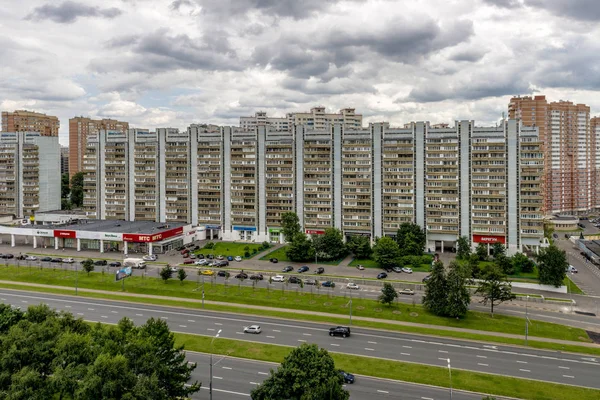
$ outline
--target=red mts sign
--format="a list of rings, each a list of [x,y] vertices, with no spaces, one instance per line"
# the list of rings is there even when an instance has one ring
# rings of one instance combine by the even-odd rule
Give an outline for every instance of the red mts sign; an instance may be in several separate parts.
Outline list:
[[[134,242],[154,242],[161,241],[168,238],[179,235],[183,233],[183,227],[176,228],[159,233],[150,235],[144,234],[123,234],[123,241]]]
[[[478,243],[488,243],[493,244],[498,243],[505,244],[507,239],[503,236],[499,236],[477,235],[473,235],[473,242]]]
[[[57,230],[55,229],[53,233],[54,233],[54,237],[61,238],[70,238],[75,239],[76,237],[76,231],[68,230]]]
[[[306,234],[323,234],[326,232],[323,230],[317,230],[307,229],[305,230]]]

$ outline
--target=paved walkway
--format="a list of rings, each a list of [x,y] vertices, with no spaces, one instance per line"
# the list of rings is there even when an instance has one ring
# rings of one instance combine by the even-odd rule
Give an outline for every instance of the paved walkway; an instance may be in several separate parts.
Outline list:
[[[406,326],[456,332],[495,336],[516,339],[524,339],[522,335],[484,331],[434,325],[407,322],[366,317],[353,316],[353,320],[384,323],[392,325]],[[205,300],[205,304],[244,308],[251,310],[259,310],[283,312],[292,314],[313,315],[335,318],[340,318],[341,314],[334,314],[301,310],[295,310],[280,308],[233,303],[220,302]],[[117,292],[79,288],[78,292],[86,292],[100,294],[115,295],[127,297],[159,299],[182,302],[183,303],[202,303],[203,300],[153,295],[145,295],[123,292]],[[554,343],[568,345],[575,345],[593,348],[599,348],[599,344],[578,342],[529,336],[529,340]],[[25,285],[33,287],[38,287],[58,289],[69,289],[63,286],[16,282],[0,280],[0,284],[11,285]]]

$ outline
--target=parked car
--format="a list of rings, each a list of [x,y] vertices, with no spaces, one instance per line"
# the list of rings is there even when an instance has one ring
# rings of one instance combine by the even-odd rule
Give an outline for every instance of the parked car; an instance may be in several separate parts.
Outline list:
[[[206,258],[211,259],[211,260],[215,258],[213,254],[208,254],[206,257]]]
[[[28,261],[36,261],[38,258],[35,256],[30,255],[26,257],[25,260]]]
[[[99,266],[104,266],[108,264],[107,260],[96,260],[95,262],[94,260],[94,265]]]
[[[382,272],[377,275],[377,279],[384,279],[388,277],[387,273],[386,272]]]
[[[557,233],[553,233],[553,237],[556,239],[558,239],[558,234]]]
[[[398,290],[398,294],[403,295],[414,295],[414,290],[413,290],[406,288],[404,289],[402,289]]]
[[[334,288],[335,286],[335,282],[331,281],[325,281],[321,283],[321,286],[324,287],[330,287]]]
[[[402,272],[410,274],[414,273],[413,272],[413,270],[411,268],[407,267],[403,267],[402,270]]]
[[[10,254],[4,254],[4,257],[3,258],[9,259],[13,259],[14,257],[14,255],[9,253]]]
[[[51,261],[53,263],[61,263],[63,262],[62,258],[52,258]]]
[[[193,264],[194,262],[194,260],[190,258],[187,258],[183,260],[183,264]]]
[[[283,268],[282,271],[283,272],[288,272],[293,271],[293,267],[291,266],[287,266]]]
[[[178,268],[174,266],[171,266],[170,269],[172,273],[176,273],[178,272]]]
[[[359,264],[358,266],[357,264],[357,269],[359,270],[363,270],[365,269],[363,265]]]
[[[296,272],[301,273],[309,271],[309,267],[307,266],[301,266],[298,270],[298,271]]]
[[[233,259],[237,262],[241,262],[242,261],[242,257],[241,256],[237,256]]]
[[[196,265],[202,266],[207,264],[209,262],[205,259],[201,259],[197,260],[193,263]]]
[[[234,277],[237,279],[248,279],[248,274],[244,273],[239,273]]]
[[[157,256],[153,254],[154,255],[146,255],[141,258],[145,261],[155,261],[157,260]]]
[[[50,257],[46,257],[48,256],[41,258],[41,261],[46,262],[51,262],[52,260],[52,258]]]
[[[272,283],[273,282],[285,282],[285,277],[281,275],[276,275],[271,278]]]
[[[185,246],[181,246],[176,249],[178,251],[182,251],[186,249]]]
[[[262,274],[254,274],[250,276],[249,279],[254,280],[263,280],[264,278]]]
[[[228,277],[230,275],[228,271],[226,271],[220,270],[222,271],[218,271],[217,275],[221,277]]]
[[[578,273],[578,271],[574,266],[570,265],[569,265],[566,270],[566,272],[574,273]]]
[[[224,260],[224,256],[223,255],[219,255],[215,258],[218,260]]]
[[[304,279],[303,283],[306,285],[316,285],[317,283],[318,282],[314,279]]]
[[[195,254],[191,253],[190,255],[189,253],[189,258],[194,259],[198,258],[197,257]]]
[[[201,271],[201,275],[205,275],[210,276],[214,275],[214,271],[209,269],[205,269]]]
[[[225,260],[222,260],[218,262],[218,266],[220,267],[229,266],[229,261]]]
[[[338,327],[333,327],[329,329],[329,336],[341,336],[345,338],[350,336],[351,332],[351,331],[349,327],[341,326],[336,326]]]
[[[422,282],[425,283],[431,279],[431,275],[428,275],[422,279]]]
[[[295,284],[300,284],[301,282],[300,278],[293,276],[292,276],[288,278],[288,283]]]
[[[317,274],[321,274],[325,272],[325,269],[322,267],[318,267],[316,271],[314,272]]]
[[[193,243],[189,243],[185,245],[186,248],[190,248],[190,249],[194,247],[196,245]]]
[[[184,254],[189,253],[189,249],[183,248],[184,249],[180,251],[181,256],[182,255],[186,255]]]
[[[271,258],[269,261],[272,263],[278,263],[278,259],[276,258]]]
[[[392,271],[398,273],[402,272],[402,268],[398,267],[399,266],[394,266],[393,268],[392,266]]]
[[[347,289],[358,290],[360,289],[360,285],[359,287],[356,283],[351,282],[346,285],[346,287]]]
[[[26,260],[27,256],[28,255],[24,255],[22,254],[18,256],[14,259],[19,260]]]
[[[69,257],[70,258],[64,258],[62,261],[62,262],[67,263],[74,263],[75,261],[74,259]]]
[[[389,273],[393,272],[393,269],[390,267],[385,267],[384,270],[385,272]]]
[[[352,384],[355,382],[355,378],[354,375],[341,370],[340,369],[340,373],[344,381],[344,383],[348,384]]]
[[[204,254],[200,253],[199,253],[195,256],[197,256],[197,259],[203,259],[205,258]]]
[[[250,325],[252,326],[244,327],[244,328],[243,332],[246,333],[259,334],[261,333],[261,329],[259,325]]]
[[[114,262],[112,262],[108,264],[111,267],[121,267],[121,263],[116,261]]]
[[[235,259],[231,256],[227,256],[227,261],[232,261]]]

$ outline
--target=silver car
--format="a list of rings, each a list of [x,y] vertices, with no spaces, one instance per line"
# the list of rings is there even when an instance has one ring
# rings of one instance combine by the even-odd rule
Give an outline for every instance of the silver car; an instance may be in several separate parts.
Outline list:
[[[261,329],[259,325],[250,325],[252,326],[244,327],[244,333],[248,333],[259,334],[261,333]]]

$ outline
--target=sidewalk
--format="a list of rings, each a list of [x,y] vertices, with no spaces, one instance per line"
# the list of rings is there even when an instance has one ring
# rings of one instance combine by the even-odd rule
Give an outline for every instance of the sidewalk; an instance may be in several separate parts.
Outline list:
[[[523,339],[523,335],[493,332],[442,326],[381,319],[366,317],[353,316],[353,320],[384,323],[392,325],[406,326],[440,330],[447,331],[467,333],[517,339]],[[259,310],[283,312],[292,314],[313,315],[335,318],[343,317],[339,314],[334,314],[301,310],[297,310],[233,303],[229,303],[206,300],[203,303],[212,305],[245,308],[251,310]],[[142,295],[124,292],[117,292],[79,288],[78,292],[85,292],[117,296],[141,298],[158,299],[199,304],[202,300],[163,296],[151,295]],[[593,343],[586,343],[554,339],[529,336],[529,340],[554,343],[568,345],[574,345],[593,348],[598,348],[600,345]],[[11,285],[28,285],[26,286],[60,289],[64,290],[69,288],[64,286],[46,285],[41,284],[16,282],[0,280],[0,284]]]

